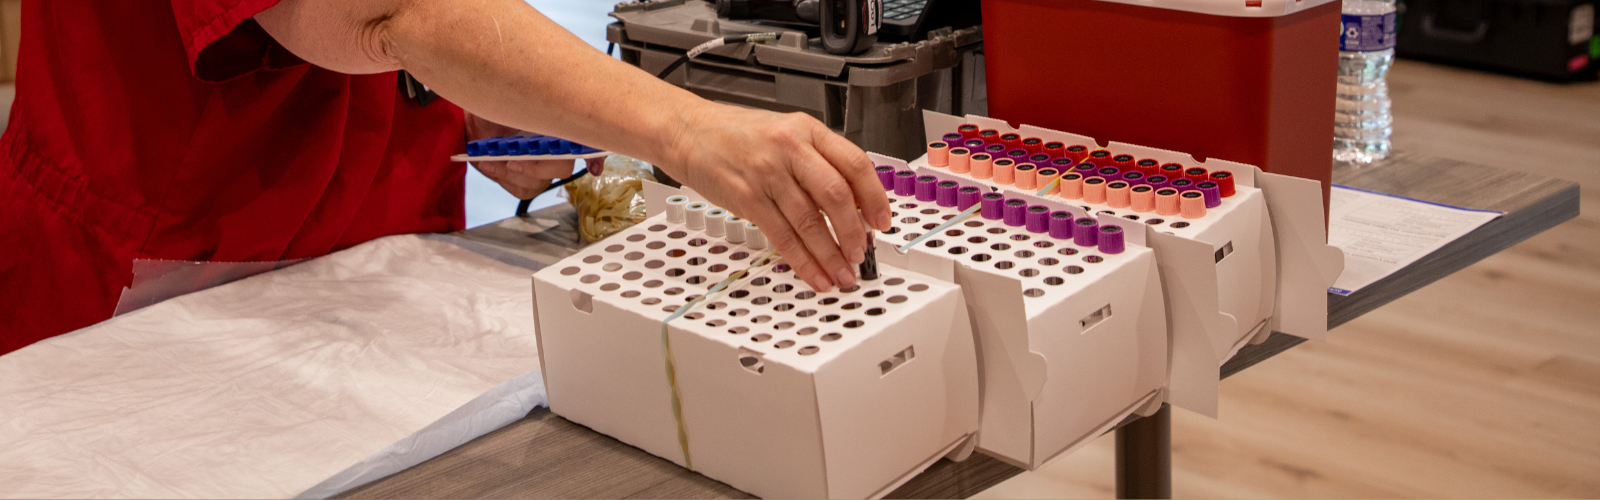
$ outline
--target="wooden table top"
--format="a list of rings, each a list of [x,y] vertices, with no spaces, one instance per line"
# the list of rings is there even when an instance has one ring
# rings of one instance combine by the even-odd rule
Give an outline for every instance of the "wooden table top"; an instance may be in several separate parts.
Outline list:
[[[514,497],[627,498],[746,498],[750,495],[563,419],[541,407],[523,419],[402,472],[343,493],[340,498],[510,498]],[[1483,166],[1401,153],[1370,167],[1335,164],[1334,181],[1338,184],[1462,207],[1500,211],[1506,214],[1388,277],[1347,297],[1329,295],[1329,328],[1334,328],[1571,218],[1579,213],[1579,189],[1577,183]],[[549,264],[574,253],[580,245],[575,229],[576,215],[568,205],[558,206],[465,231],[460,236]],[[961,463],[942,460],[888,496],[892,498],[967,498],[1023,471],[977,452]],[[1225,378],[1305,341],[1276,332],[1263,344],[1245,347],[1221,369]]]

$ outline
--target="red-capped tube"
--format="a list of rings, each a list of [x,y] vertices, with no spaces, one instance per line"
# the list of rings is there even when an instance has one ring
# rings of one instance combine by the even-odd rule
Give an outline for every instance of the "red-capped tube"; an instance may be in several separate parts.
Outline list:
[[[949,167],[952,172],[959,173],[966,173],[970,172],[970,159],[971,155],[969,150],[965,148],[952,148],[950,152]]]
[[[1008,158],[997,159],[993,163],[993,182],[1000,184],[1013,184],[1015,181],[1015,162]]]
[[[1026,150],[1031,154],[1043,153],[1044,140],[1034,137],[1030,137],[1028,138],[1024,138],[1021,143],[1021,147]]]
[[[991,129],[983,129],[978,133],[978,138],[983,140],[987,143],[993,143],[997,142],[1000,134],[997,130]]]
[[[1033,191],[1038,189],[1037,174],[1037,168],[1034,164],[1028,163],[1021,163],[1016,166],[1014,170],[1014,185],[1018,188],[1024,190]]]
[[[1141,159],[1135,162],[1135,168],[1145,175],[1147,177],[1159,174],[1159,164],[1158,160],[1146,158],[1148,159]]]
[[[1014,149],[1021,149],[1023,137],[1019,134],[1015,133],[1005,133],[1000,135],[999,141],[1006,146],[1008,151]]]
[[[1088,203],[1097,204],[1105,203],[1107,194],[1106,189],[1106,179],[1096,176],[1084,179],[1083,184],[1083,200]]]
[[[1083,179],[1081,174],[1075,173],[1069,173],[1062,176],[1059,186],[1059,196],[1065,199],[1072,200],[1083,199]]]
[[[1235,181],[1231,172],[1227,171],[1216,171],[1211,173],[1210,179],[1218,184],[1219,189],[1221,196],[1225,198],[1230,197],[1236,194]]]
[[[1201,191],[1195,190],[1185,191],[1179,195],[1180,207],[1180,212],[1182,217],[1188,219],[1196,219],[1203,218],[1206,214],[1207,209],[1205,203],[1204,195]]]
[[[1178,199],[1178,190],[1171,188],[1161,188],[1156,191],[1155,202],[1155,209],[1157,214],[1164,216],[1170,216],[1179,214],[1181,209]]]
[[[978,138],[980,130],[979,125],[969,123],[958,126],[957,133],[961,134],[966,139],[973,139]]]
[[[1042,152],[1048,155],[1050,155],[1051,159],[1055,159],[1064,157],[1066,147],[1064,143],[1058,142],[1046,142],[1042,148]]]
[[[1134,211],[1144,213],[1155,210],[1155,189],[1148,185],[1133,186],[1130,191],[1131,204],[1130,206]]]
[[[1133,170],[1136,158],[1132,155],[1124,154],[1118,154],[1113,156],[1111,165],[1116,167],[1123,171]]]
[[[1081,162],[1087,158],[1091,150],[1086,145],[1073,145],[1065,148],[1063,152],[1064,157],[1072,159],[1074,163]]]
[[[1184,178],[1184,171],[1186,167],[1177,163],[1168,163],[1160,166],[1158,174],[1166,177],[1170,180]]]
[[[944,167],[948,166],[949,160],[949,147],[945,142],[941,141],[928,143],[928,162],[930,166],[939,167]]]
[[[1091,162],[1103,167],[1111,166],[1111,159],[1114,155],[1110,152],[1102,149],[1090,152],[1086,160],[1082,161]]]
[[[1206,168],[1194,167],[1185,170],[1184,177],[1196,183],[1209,180],[1209,173]]]
[[[991,178],[993,174],[992,165],[993,158],[990,154],[984,153],[978,153],[972,155],[969,162],[970,168],[970,174],[973,178],[980,179],[987,179]]]
[[[1106,185],[1106,204],[1112,208],[1126,208],[1131,206],[1131,198],[1130,185],[1127,181],[1112,181]]]

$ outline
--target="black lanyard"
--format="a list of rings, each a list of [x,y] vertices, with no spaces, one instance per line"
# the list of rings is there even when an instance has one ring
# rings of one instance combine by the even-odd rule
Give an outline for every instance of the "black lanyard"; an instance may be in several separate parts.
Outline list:
[[[398,71],[398,83],[400,90],[406,94],[407,98],[414,100],[421,106],[426,106],[436,99],[438,95],[421,82],[416,79],[405,70]]]

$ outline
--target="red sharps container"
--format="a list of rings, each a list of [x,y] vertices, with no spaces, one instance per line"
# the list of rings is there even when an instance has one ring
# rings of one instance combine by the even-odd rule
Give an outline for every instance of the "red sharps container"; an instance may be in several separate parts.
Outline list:
[[[1338,45],[1331,37],[1342,29],[1340,2],[1325,0],[983,0],[982,8],[989,115],[1006,121],[1087,135],[1101,141],[1117,141],[1256,165],[1268,171],[1322,181],[1326,190],[1331,177],[1335,92],[1338,69]],[[1084,67],[1070,64],[1039,64],[1043,61],[1094,61],[1094,78],[1078,78]]]

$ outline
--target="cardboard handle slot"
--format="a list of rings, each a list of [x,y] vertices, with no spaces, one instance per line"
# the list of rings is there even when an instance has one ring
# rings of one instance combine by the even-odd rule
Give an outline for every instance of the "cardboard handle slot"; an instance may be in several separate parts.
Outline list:
[[[1215,251],[1214,256],[1215,263],[1220,263],[1227,257],[1233,253],[1234,249],[1232,242],[1230,240]]]
[[[738,353],[738,362],[746,370],[759,375],[764,372],[764,356],[759,352],[746,348],[740,347]]]
[[[908,346],[908,347],[892,356],[878,363],[883,376],[885,376],[902,366],[907,362],[914,358],[914,346]]]
[[[1085,335],[1090,329],[1108,319],[1112,314],[1111,306],[1108,304],[1080,320],[1082,331]]]
[[[593,307],[593,295],[574,288],[570,293],[572,303],[574,308],[587,314],[592,313]]]

